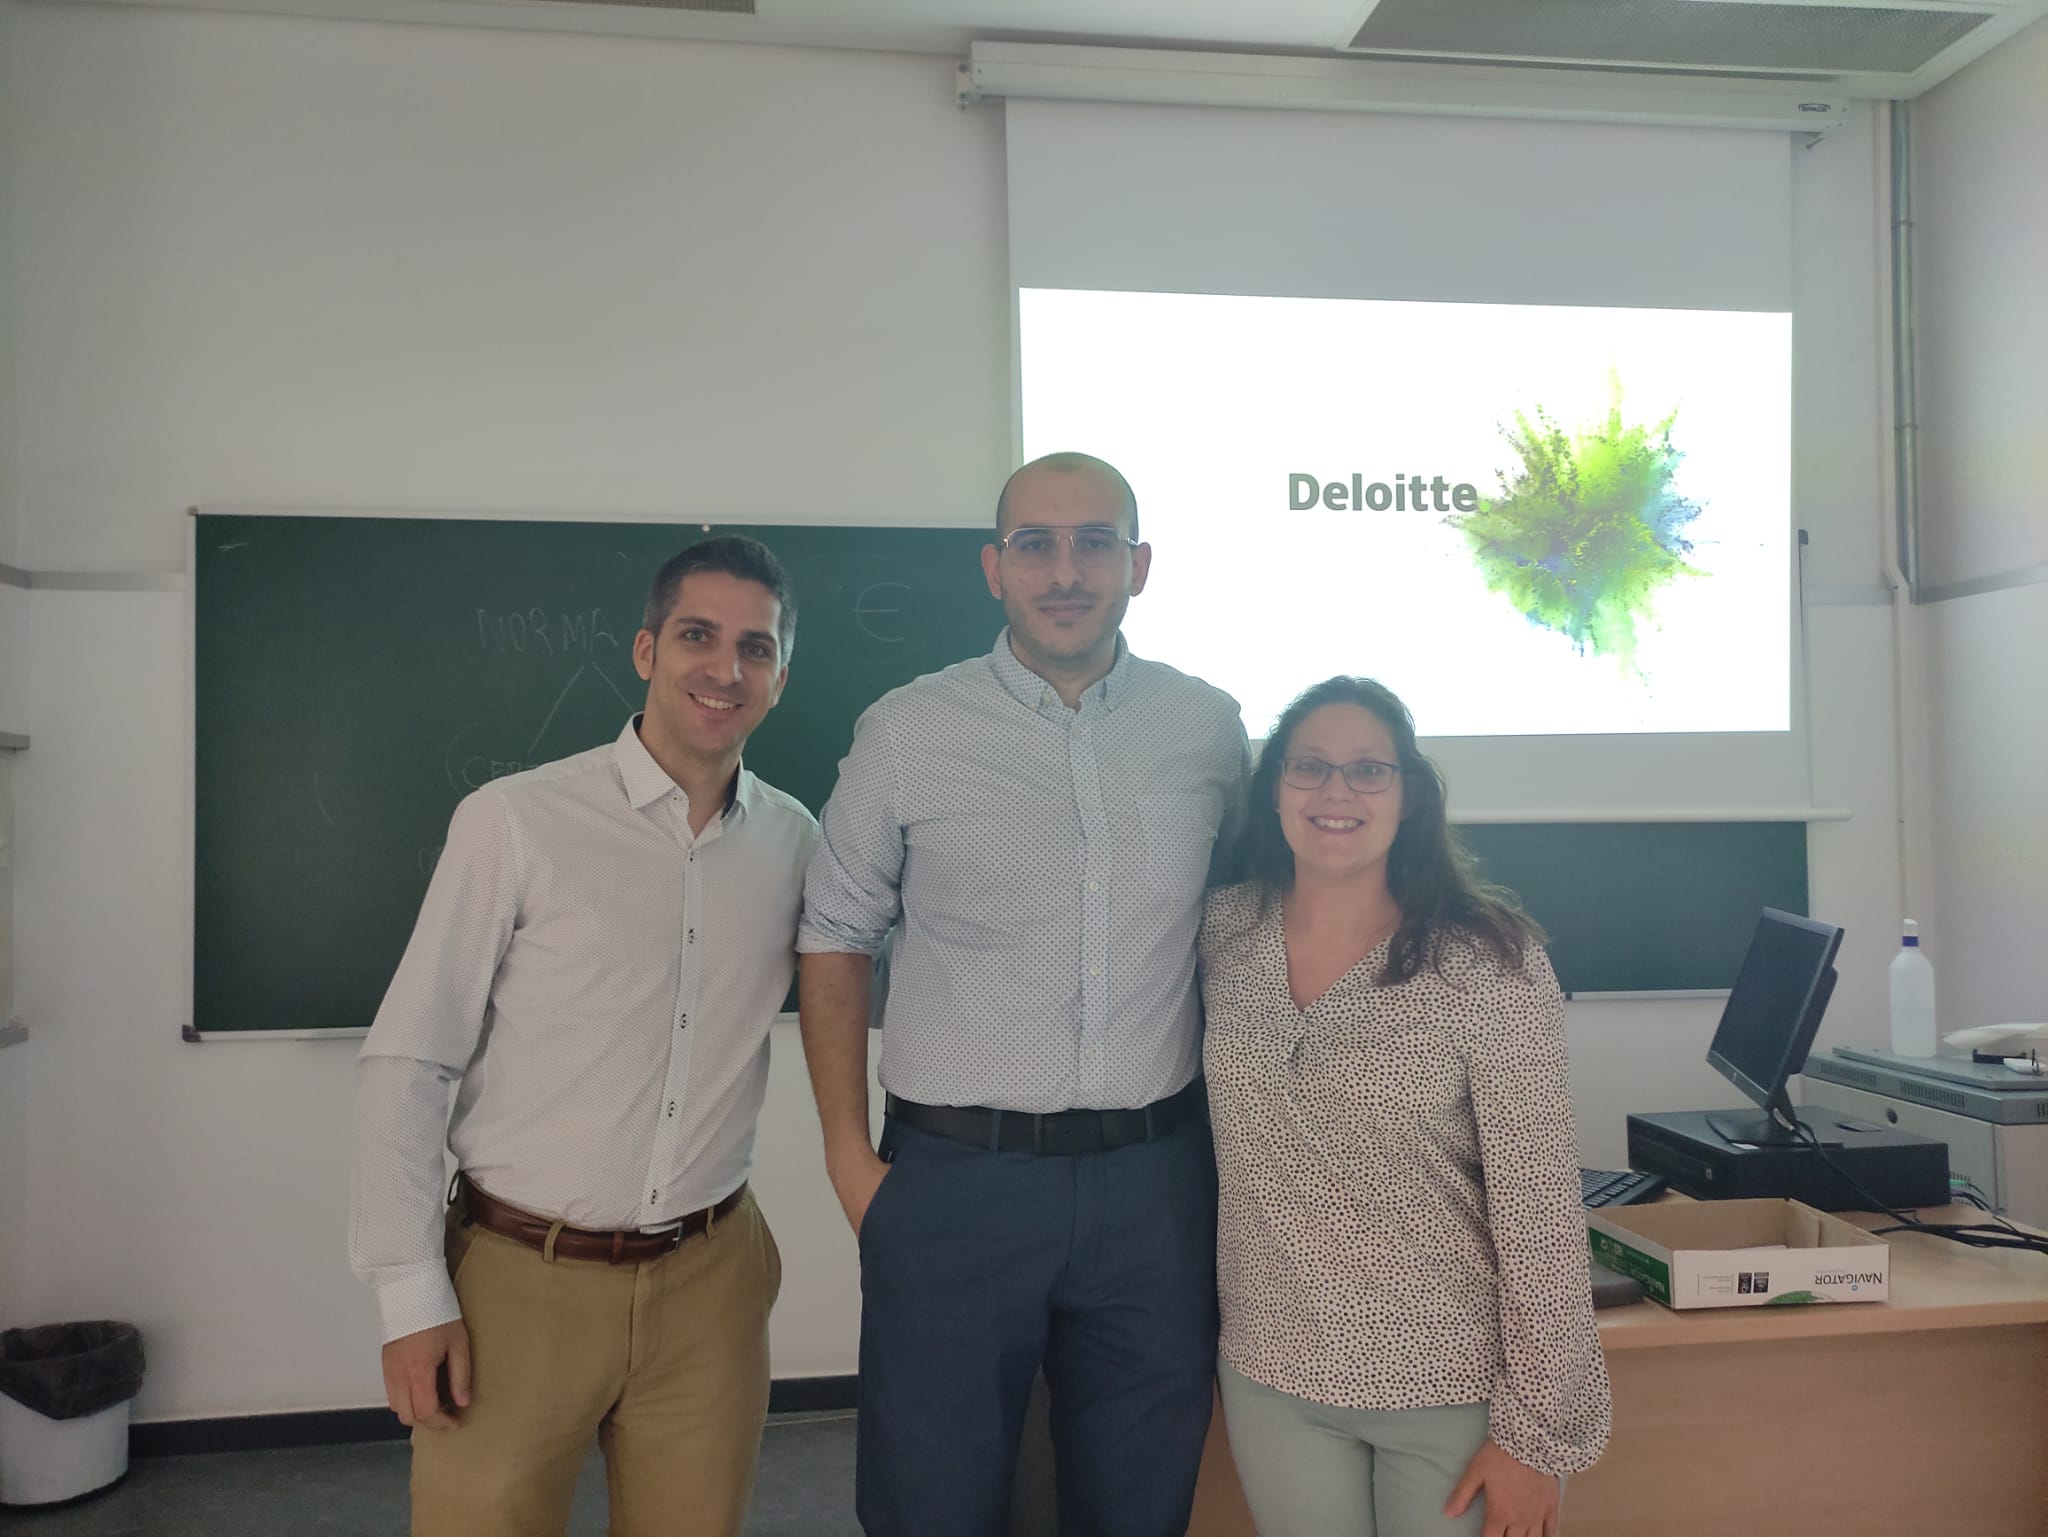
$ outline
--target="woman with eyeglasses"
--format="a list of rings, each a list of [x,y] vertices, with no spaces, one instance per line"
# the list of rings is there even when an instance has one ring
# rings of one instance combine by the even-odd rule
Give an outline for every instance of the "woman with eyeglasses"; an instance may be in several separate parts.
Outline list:
[[[1253,774],[1238,847],[1243,883],[1210,891],[1200,941],[1206,1023],[1205,1059],[1220,1180],[1221,1389],[1230,1443],[1261,1537],[1553,1537],[1564,1477],[1594,1463],[1609,1434],[1610,1390],[1594,1324],[1558,987],[1536,928],[1506,893],[1481,883],[1448,824],[1442,774],[1420,751],[1407,707],[1378,682],[1338,676],[1306,690],[1281,716]]]

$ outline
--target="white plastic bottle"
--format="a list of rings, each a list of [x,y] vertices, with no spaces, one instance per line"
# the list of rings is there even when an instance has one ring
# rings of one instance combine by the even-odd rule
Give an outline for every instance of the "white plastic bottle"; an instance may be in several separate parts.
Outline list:
[[[1889,966],[1891,1049],[1902,1056],[1933,1057],[1937,1049],[1934,969],[1921,948],[1916,921],[1907,918],[1904,922],[1901,949]]]

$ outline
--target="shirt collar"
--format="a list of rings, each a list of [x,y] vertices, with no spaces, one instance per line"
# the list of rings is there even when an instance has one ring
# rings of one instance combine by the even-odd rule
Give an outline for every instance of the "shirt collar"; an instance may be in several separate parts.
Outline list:
[[[614,744],[613,754],[631,805],[639,811],[679,788],[647,750],[638,733],[643,715],[637,712],[628,721]],[[755,797],[755,778],[741,763],[735,775],[721,816],[731,816],[737,811],[742,817],[751,811]]]
[[[992,670],[1006,691],[1029,708],[1042,711],[1049,705],[1063,711],[1067,708],[1051,684],[1018,659],[1010,644],[1010,629],[1006,626],[998,636],[990,655]],[[1119,631],[1116,640],[1116,652],[1111,671],[1082,693],[1079,706],[1085,711],[1092,707],[1107,711],[1120,702],[1128,688],[1132,672],[1132,658],[1127,644]]]

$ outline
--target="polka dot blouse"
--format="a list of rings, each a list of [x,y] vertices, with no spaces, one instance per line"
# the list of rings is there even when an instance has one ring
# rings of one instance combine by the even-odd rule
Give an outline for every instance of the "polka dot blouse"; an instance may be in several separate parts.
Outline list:
[[[1210,892],[1199,943],[1208,1029],[1204,1048],[1220,1179],[1219,1275],[1223,1358],[1239,1372],[1274,1389],[1332,1406],[1383,1410],[1489,1401],[1492,1439],[1522,1462],[1553,1475],[1581,1471],[1598,1459],[1610,1429],[1609,1385],[1593,1319],[1558,984],[1540,948],[1514,971],[1477,946],[1455,945],[1445,963],[1392,988],[1378,985],[1387,949],[1380,944],[1304,1012],[1292,1002],[1279,903],[1262,913],[1257,887],[1247,884]]]

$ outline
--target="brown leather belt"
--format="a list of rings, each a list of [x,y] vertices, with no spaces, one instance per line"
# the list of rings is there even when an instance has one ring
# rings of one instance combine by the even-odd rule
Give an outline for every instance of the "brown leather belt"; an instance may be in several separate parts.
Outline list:
[[[597,1231],[581,1229],[530,1214],[492,1197],[463,1174],[457,1177],[455,1196],[467,1217],[478,1226],[542,1252],[546,1257],[601,1261],[615,1265],[644,1262],[674,1252],[688,1238],[707,1231],[736,1210],[747,1190],[745,1183],[714,1206],[689,1213],[674,1226],[653,1233],[630,1230]]]

